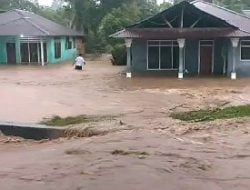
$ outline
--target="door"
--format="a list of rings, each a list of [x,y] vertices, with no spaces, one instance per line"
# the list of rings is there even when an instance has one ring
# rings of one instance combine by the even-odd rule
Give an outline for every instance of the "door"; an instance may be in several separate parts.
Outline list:
[[[21,61],[22,63],[31,64],[29,63],[34,64],[41,63],[41,54],[42,56],[41,49],[41,43],[33,42],[29,42],[31,43],[21,43]],[[44,62],[47,62],[47,43],[44,43]]]
[[[7,63],[10,64],[16,64],[16,47],[15,43],[8,43],[6,44],[7,56]]]
[[[202,42],[201,40],[200,45],[200,74],[204,75],[208,75],[212,74],[213,70],[212,71],[213,59],[213,41],[206,41]]]

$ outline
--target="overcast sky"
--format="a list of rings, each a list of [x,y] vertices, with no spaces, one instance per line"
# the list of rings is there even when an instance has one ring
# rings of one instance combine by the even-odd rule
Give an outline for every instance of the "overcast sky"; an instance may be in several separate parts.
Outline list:
[[[38,0],[41,5],[45,5],[50,6],[53,0]],[[156,0],[160,3],[164,0]]]

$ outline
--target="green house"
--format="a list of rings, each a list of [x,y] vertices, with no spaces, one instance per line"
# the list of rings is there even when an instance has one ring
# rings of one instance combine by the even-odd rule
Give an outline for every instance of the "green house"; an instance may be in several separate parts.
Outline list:
[[[111,37],[118,38],[124,38],[127,46],[127,77],[130,77],[134,73],[161,75],[167,76],[174,75],[181,79],[186,76],[200,75],[205,76],[223,75],[230,76],[235,80],[237,75],[238,77],[250,76],[250,18],[246,16],[213,4],[212,0],[196,0],[194,1],[183,1],[153,16],[133,25],[129,26],[123,30],[111,35]]]
[[[7,12],[0,14],[0,64],[41,64],[41,65],[57,63],[69,60],[72,60],[81,49],[83,41],[84,34],[65,27],[58,24],[31,12],[19,10],[12,10]]]

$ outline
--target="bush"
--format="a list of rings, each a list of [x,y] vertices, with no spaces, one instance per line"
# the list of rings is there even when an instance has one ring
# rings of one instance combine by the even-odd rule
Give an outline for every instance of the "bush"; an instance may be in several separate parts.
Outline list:
[[[112,58],[111,60],[113,65],[126,65],[127,60],[127,56],[126,49],[125,45],[115,45],[112,50],[111,52],[112,54]]]

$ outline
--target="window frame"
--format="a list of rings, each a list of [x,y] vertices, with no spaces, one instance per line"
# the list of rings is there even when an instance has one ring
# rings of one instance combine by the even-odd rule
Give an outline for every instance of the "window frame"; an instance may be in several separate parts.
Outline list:
[[[240,61],[250,62],[250,59],[242,59],[242,48],[246,47],[244,48],[250,48],[250,45],[244,45],[241,43],[245,42],[249,42],[250,44],[250,40],[241,40],[240,43]]]
[[[72,38],[68,37],[66,37],[65,48],[66,50],[70,50],[73,49],[73,43]]]
[[[73,37],[73,49],[76,49],[77,47],[77,41],[76,37]]]
[[[147,40],[147,70],[152,71],[176,71],[180,68],[173,68],[174,66],[174,58],[173,60],[174,47],[179,47],[177,40]],[[171,49],[172,59],[172,68],[161,68],[161,47],[170,47]],[[158,47],[159,49],[159,68],[149,68],[149,48],[151,47]],[[158,44],[150,44],[150,42],[154,42]],[[169,44],[164,44],[164,42],[169,42]],[[184,55],[185,57],[185,52]],[[185,48],[184,49],[185,51]]]
[[[211,39],[213,40],[199,40],[198,59],[198,74],[200,74],[201,68],[201,47],[212,47],[212,66],[211,64],[212,69],[211,74],[215,73],[214,72],[215,64],[215,40]]]
[[[61,59],[62,57],[62,45],[61,38],[56,38],[54,41],[54,45],[55,51],[54,58],[57,59]],[[56,54],[57,56],[57,50],[56,52],[57,45],[56,47],[57,43],[60,43],[60,56],[57,57]]]

